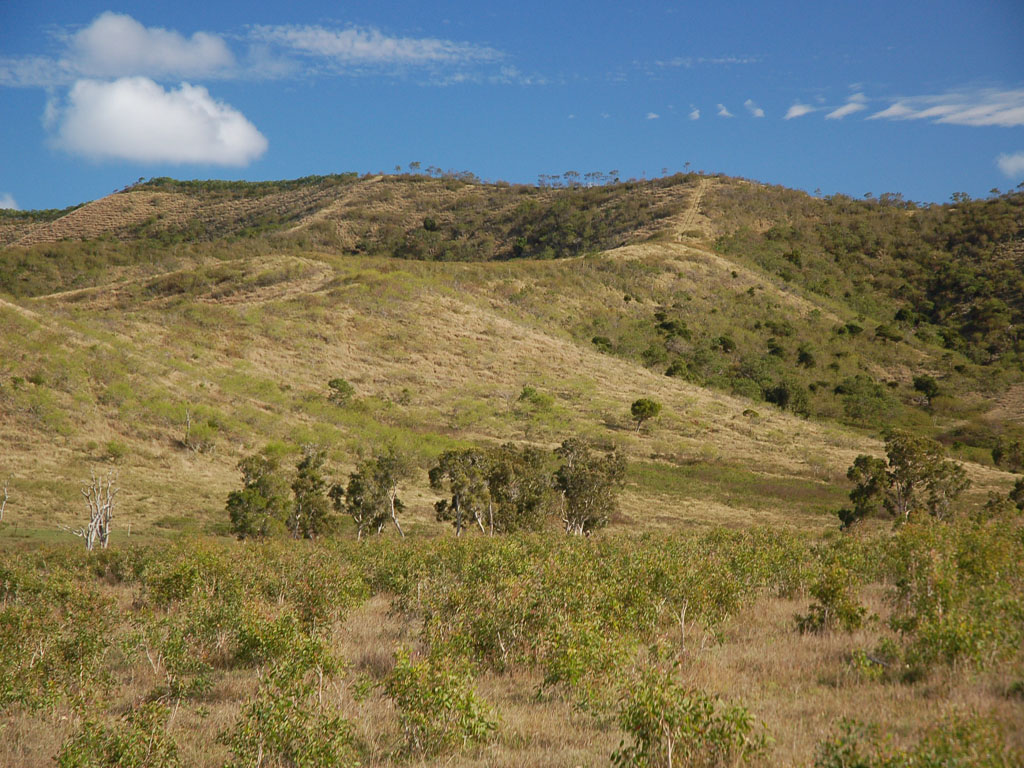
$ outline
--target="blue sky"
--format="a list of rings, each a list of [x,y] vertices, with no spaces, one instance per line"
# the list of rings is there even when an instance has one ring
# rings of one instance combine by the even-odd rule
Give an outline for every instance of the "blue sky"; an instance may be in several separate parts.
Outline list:
[[[0,207],[51,208],[95,199],[144,177],[276,179],[348,171],[387,172],[411,162],[516,182],[535,182],[539,174],[618,170],[623,178],[689,169],[719,172],[830,194],[902,193],[911,200],[942,202],[958,191],[984,197],[992,188],[1011,189],[1024,181],[1024,4],[1018,0],[810,2],[454,2],[178,2],[165,4],[7,0],[0,8]]]

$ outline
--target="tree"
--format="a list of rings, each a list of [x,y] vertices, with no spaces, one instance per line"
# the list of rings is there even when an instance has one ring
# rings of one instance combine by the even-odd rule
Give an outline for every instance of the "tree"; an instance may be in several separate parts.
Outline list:
[[[314,539],[330,530],[334,521],[327,493],[328,485],[323,469],[326,457],[323,450],[312,446],[306,446],[303,457],[297,465],[297,474],[291,486],[294,498],[291,517],[288,521],[288,527],[294,538],[304,537]]]
[[[893,430],[886,438],[887,461],[864,455],[858,456],[846,475],[856,484],[849,496],[854,505],[853,510],[840,510],[838,514],[846,528],[865,517],[875,514],[883,508],[900,523],[908,522],[912,514],[924,510],[940,521],[949,515],[952,503],[971,485],[964,468],[954,462],[945,460],[941,445],[930,439],[916,436],[901,430]]]
[[[373,530],[379,535],[390,518],[403,538],[404,533],[397,517],[406,509],[398,496],[398,484],[410,474],[409,463],[393,447],[389,447],[385,452],[360,463],[350,476],[346,489],[337,484],[331,488],[330,494],[337,512],[347,512],[357,525],[357,536],[361,539],[365,532]]]
[[[866,455],[859,455],[848,471],[846,477],[856,485],[849,495],[853,505],[853,510],[843,509],[838,512],[844,528],[848,528],[862,519],[880,514],[883,509],[889,485],[888,467],[885,460]]]
[[[233,531],[239,539],[267,537],[284,531],[289,512],[288,484],[282,475],[279,459],[275,454],[252,455],[241,460],[237,466],[242,475],[244,488],[229,493],[226,506]]]
[[[343,378],[333,378],[328,383],[328,387],[331,391],[327,398],[333,403],[340,406],[346,405],[355,394],[355,389],[348,381]]]
[[[922,394],[925,399],[925,405],[930,407],[932,401],[939,393],[939,389],[937,381],[932,377],[928,375],[920,375],[913,378],[913,385],[914,389]]]
[[[992,449],[992,455],[993,461],[997,466],[1001,466],[1005,465],[1010,471],[1019,471],[1024,470],[1024,441],[1018,440],[1007,442],[1000,437]]]
[[[451,521],[458,537],[469,523],[475,522],[484,533],[484,519],[490,499],[487,477],[487,463],[485,455],[480,450],[472,449],[450,450],[442,453],[436,466],[429,471],[430,486],[436,490],[442,490],[447,480],[450,498],[438,501],[435,505],[437,521]]]
[[[1009,494],[1009,498],[1015,505],[1018,510],[1024,511],[1024,477],[1017,479],[1013,488]]]
[[[0,523],[2,523],[6,505],[9,499],[9,488],[10,478],[8,477],[4,482],[2,494],[2,500],[0,500]]]
[[[115,484],[118,478],[112,469],[106,476],[91,475],[90,482],[81,489],[81,494],[85,498],[89,513],[89,523],[81,528],[75,529],[61,526],[66,530],[84,539],[86,549],[91,552],[97,545],[105,550],[108,546],[112,525],[116,494],[121,490]]]
[[[651,399],[645,398],[641,398],[632,403],[631,408],[631,413],[636,423],[636,432],[639,433],[641,427],[644,422],[650,419],[657,417],[662,408],[661,404]]]
[[[551,504],[552,489],[550,476],[547,471],[545,456],[542,451],[529,447],[519,448],[512,444],[506,444],[488,453],[486,469],[486,478],[489,494],[487,520],[490,533],[505,533],[517,530],[538,530],[543,526],[544,518]]]
[[[624,457],[614,451],[602,457],[594,457],[585,441],[573,438],[563,442],[555,452],[563,462],[555,475],[555,487],[562,495],[563,520],[566,532],[578,535],[587,535],[607,524],[616,507],[616,491],[624,485],[626,465]]]

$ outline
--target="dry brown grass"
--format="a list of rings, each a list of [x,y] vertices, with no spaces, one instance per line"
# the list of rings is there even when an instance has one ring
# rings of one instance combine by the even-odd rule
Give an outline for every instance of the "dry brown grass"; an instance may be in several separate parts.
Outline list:
[[[772,738],[769,765],[807,766],[813,763],[815,747],[843,717],[879,724],[901,745],[913,744],[932,725],[953,713],[982,715],[1008,726],[1009,745],[1024,750],[1024,732],[1011,726],[1024,720],[1024,700],[1004,696],[1008,684],[1023,671],[1010,666],[991,673],[936,672],[916,684],[864,680],[848,663],[851,651],[872,648],[890,632],[876,619],[852,634],[801,635],[795,630],[794,615],[807,609],[807,599],[761,598],[725,625],[720,644],[706,636],[698,625],[688,626],[685,641],[677,629],[666,638],[678,645],[683,683],[747,707]],[[494,709],[499,721],[498,735],[486,745],[442,758],[450,766],[569,766],[605,764],[623,736],[611,716],[595,717],[576,708],[571,697],[558,692],[537,697],[542,680],[537,673],[515,668],[506,674],[486,673],[476,676],[475,689]],[[394,612],[387,596],[376,596],[352,612],[335,630],[335,649],[348,663],[348,671],[325,687],[325,701],[353,723],[358,738],[369,751],[367,766],[385,766],[402,762],[392,756],[400,740],[392,705],[375,688],[365,698],[353,695],[359,679],[381,681],[392,667],[395,651],[402,647],[421,654],[418,619]],[[220,670],[213,688],[201,702],[203,714],[189,703],[178,709],[169,727],[185,765],[206,768],[222,765],[229,753],[216,737],[231,727],[257,688],[254,670]],[[72,710],[36,715],[14,713],[0,720],[0,766],[26,768],[49,766],[64,740],[80,725]],[[140,704],[159,681],[143,662],[118,670],[112,714]],[[862,597],[872,614],[889,615],[881,586],[864,588]],[[124,601],[132,597],[122,586],[106,589]]]

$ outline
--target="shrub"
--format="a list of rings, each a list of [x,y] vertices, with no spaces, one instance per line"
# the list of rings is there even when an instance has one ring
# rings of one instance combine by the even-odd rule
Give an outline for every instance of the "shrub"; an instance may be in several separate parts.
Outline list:
[[[239,719],[231,730],[221,734],[219,740],[228,746],[234,758],[226,764],[225,768],[268,764],[304,768],[358,765],[358,758],[351,724],[323,704],[320,689],[322,675],[307,675],[302,659],[294,658],[277,665],[260,687],[255,699],[245,706]]]
[[[698,766],[702,768],[731,767],[751,763],[766,751],[766,738],[756,733],[752,716],[743,706],[724,705],[701,691],[684,689],[671,673],[655,668],[645,670],[621,702],[618,717],[619,725],[633,741],[628,746],[624,740],[610,758],[614,766]]]
[[[905,749],[895,748],[889,740],[882,737],[878,728],[853,720],[844,719],[840,723],[835,734],[819,744],[816,751],[815,768],[1012,768],[1023,756],[1006,747],[999,729],[990,721],[980,717],[954,715],[941,725],[930,728],[917,743]]]
[[[636,431],[639,432],[641,427],[644,422],[657,417],[662,409],[661,403],[644,397],[633,402],[631,406],[631,413],[633,418],[636,423]]]
[[[402,752],[427,758],[458,748],[464,748],[471,742],[482,742],[488,739],[497,726],[486,703],[472,690],[470,676],[456,671],[446,662],[438,659],[429,659],[414,664],[406,650],[397,652],[395,665],[381,685],[385,693],[392,701],[397,711],[402,730]]]
[[[342,406],[347,405],[351,400],[355,393],[355,389],[348,381],[343,378],[333,378],[328,383],[328,387],[330,391],[328,397],[329,401],[337,405]]]
[[[130,712],[114,725],[104,725],[91,719],[85,721],[78,733],[64,743],[56,759],[58,768],[104,768],[111,765],[120,768],[151,768],[155,766],[174,768],[182,765],[176,745],[166,732],[166,725],[170,712],[169,708],[157,702],[152,702]]]
[[[796,619],[798,628],[801,633],[830,631],[837,628],[850,632],[860,627],[867,609],[859,604],[852,590],[853,580],[849,572],[841,566],[833,565],[826,568],[816,583],[811,587],[810,592],[817,602],[811,604],[808,615],[798,615]]]

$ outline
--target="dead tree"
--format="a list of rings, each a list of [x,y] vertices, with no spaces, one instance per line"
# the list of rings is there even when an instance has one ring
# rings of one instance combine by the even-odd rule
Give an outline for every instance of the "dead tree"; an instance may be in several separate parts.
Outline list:
[[[2,523],[4,515],[6,504],[9,499],[8,489],[9,487],[10,478],[7,478],[3,484],[2,499],[0,499],[0,523]]]
[[[117,475],[111,470],[106,476],[91,475],[90,483],[81,489],[89,510],[89,523],[84,527],[75,529],[63,527],[67,530],[85,540],[86,549],[90,551],[98,546],[103,549],[108,548],[116,496],[120,489],[116,484]]]

